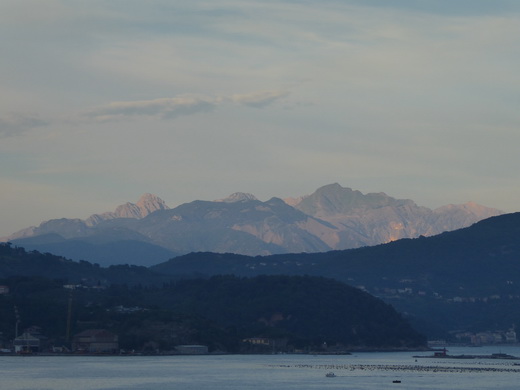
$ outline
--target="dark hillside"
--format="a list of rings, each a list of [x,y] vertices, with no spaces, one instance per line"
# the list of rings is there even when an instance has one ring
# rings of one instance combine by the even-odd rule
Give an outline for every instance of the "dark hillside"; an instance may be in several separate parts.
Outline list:
[[[366,293],[333,280],[314,277],[262,276],[251,279],[222,276],[208,279],[186,280],[170,283],[160,287],[113,285],[104,289],[85,288],[65,289],[60,281],[36,277],[12,277],[0,280],[0,284],[9,286],[9,294],[0,295],[0,331],[8,340],[14,337],[15,310],[18,315],[20,332],[29,327],[38,327],[53,344],[60,345],[66,342],[68,302],[71,302],[71,316],[70,331],[74,334],[89,328],[103,328],[118,334],[122,348],[140,350],[172,350],[178,344],[206,344],[212,349],[233,352],[264,352],[301,350],[305,351],[328,350],[323,344],[344,350],[363,348],[376,350],[423,348],[426,341],[392,307]],[[258,337],[277,341],[266,350],[242,341],[245,339]]]
[[[275,334],[303,340],[314,345],[326,342],[332,345],[338,343],[351,347],[398,348],[419,347],[425,340],[413,330],[392,307],[366,293],[334,280],[324,278],[291,276],[259,276],[251,279],[228,276],[219,276],[208,280],[188,281],[180,281],[172,285],[167,293],[161,291],[154,301],[162,306],[199,315],[203,315],[220,324],[236,327],[238,331],[247,337],[258,336],[268,337]]]
[[[291,254],[260,257],[233,256],[202,253],[179,257],[151,268],[155,271],[171,275],[203,274],[207,276],[230,273],[249,276],[257,274],[317,275],[333,278],[355,286],[359,286],[391,303],[401,311],[405,311],[425,325],[423,329],[433,336],[452,329],[485,330],[502,330],[510,328],[514,324],[520,325],[520,315],[516,309],[520,302],[520,212],[490,218],[479,222],[469,227],[431,237],[404,239],[381,245],[350,250],[311,254]]]

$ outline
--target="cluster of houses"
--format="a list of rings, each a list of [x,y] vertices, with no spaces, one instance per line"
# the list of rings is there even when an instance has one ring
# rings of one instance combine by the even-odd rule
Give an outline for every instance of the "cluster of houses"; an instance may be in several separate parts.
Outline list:
[[[412,287],[418,285],[417,281],[413,279],[401,279],[399,281],[400,287],[375,287],[369,290],[365,286],[361,285],[355,286],[358,288],[383,299],[400,299],[407,296],[411,296],[430,297],[448,302],[459,303],[472,303],[481,302],[485,303],[500,300],[520,300],[520,295],[512,294],[502,295],[498,294],[494,294],[486,296],[444,296],[434,291],[427,291]],[[511,285],[513,281],[506,281],[506,284]]]
[[[64,352],[98,354],[113,354],[118,353],[119,349],[118,336],[104,329],[90,329],[74,335],[70,348],[63,346],[50,346],[46,337],[42,335],[37,327],[33,327],[26,330],[19,336],[14,339],[13,344],[14,352],[18,354],[28,354],[37,353],[46,350],[57,353]]]
[[[45,336],[41,334],[41,329],[35,326],[27,329],[13,341],[12,348],[1,348],[0,353],[33,354],[44,353],[91,354],[117,354],[124,353],[119,348],[118,336],[110,331],[103,329],[89,329],[74,335],[69,347],[63,346],[50,345],[49,341]],[[254,337],[242,340],[243,345],[246,347],[243,352],[255,352],[282,351],[287,348],[287,339],[275,339],[259,337]],[[186,355],[204,355],[209,353],[207,345],[177,345],[172,353]]]
[[[12,344],[12,348],[7,348],[4,346],[0,345],[0,353],[35,354],[44,352],[49,353],[93,354],[120,354],[118,335],[104,329],[89,329],[74,335],[69,347],[63,346],[50,345],[48,340],[41,332],[40,327],[31,327],[15,338]],[[208,347],[204,345],[180,345],[175,347],[174,353],[186,355],[199,355],[208,354]]]
[[[506,331],[494,331],[473,333],[471,332],[461,332],[454,335],[459,342],[466,343],[477,346],[483,345],[498,344],[514,344],[518,342],[516,333],[514,329],[510,329]]]

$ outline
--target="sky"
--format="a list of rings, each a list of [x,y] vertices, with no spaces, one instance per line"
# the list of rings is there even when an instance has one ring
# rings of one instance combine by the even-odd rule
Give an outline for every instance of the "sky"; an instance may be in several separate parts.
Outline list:
[[[520,0],[175,0],[88,0],[1,0],[0,9],[0,237],[53,218],[86,218],[91,214],[114,210],[120,204],[137,201],[144,192],[158,195],[171,207],[195,200],[217,200],[235,192],[250,192],[262,200],[302,196],[326,184],[337,183],[364,193],[381,192],[431,208],[471,201],[508,212],[520,211],[520,39]]]

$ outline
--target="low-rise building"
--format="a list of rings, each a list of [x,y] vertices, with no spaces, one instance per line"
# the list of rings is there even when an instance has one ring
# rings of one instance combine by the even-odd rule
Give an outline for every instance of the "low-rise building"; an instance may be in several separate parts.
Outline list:
[[[287,344],[288,340],[284,338],[275,338],[259,337],[250,337],[242,340],[242,348],[243,352],[250,353],[254,352],[261,353],[272,352],[276,351],[279,352],[283,352],[287,350]]]
[[[16,338],[13,343],[15,351],[15,353],[23,354],[24,353],[34,353],[39,352],[41,344],[40,339],[30,333],[26,332]]]
[[[268,346],[271,345],[271,339],[267,338],[259,337],[253,337],[251,338],[243,339],[242,342],[247,343],[249,343],[253,345],[264,345]]]
[[[517,338],[516,333],[513,329],[511,329],[505,333],[505,338],[507,343],[515,343],[517,342]]]
[[[104,329],[89,329],[77,334],[73,337],[72,350],[79,353],[97,353],[110,354],[117,353],[119,349],[118,336]]]
[[[204,345],[180,345],[175,347],[175,350],[179,353],[185,355],[199,355],[208,354],[208,347]]]

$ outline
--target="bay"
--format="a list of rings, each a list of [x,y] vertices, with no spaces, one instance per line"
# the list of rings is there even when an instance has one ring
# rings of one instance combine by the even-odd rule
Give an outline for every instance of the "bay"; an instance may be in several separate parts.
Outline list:
[[[285,389],[384,389],[388,388],[409,389],[517,389],[520,376],[520,366],[516,366],[520,361],[505,359],[463,359],[415,358],[414,355],[431,355],[431,352],[399,352],[377,353],[371,352],[337,356],[289,355],[141,356],[0,356],[0,388],[14,390],[58,390],[175,389],[197,390],[250,389],[260,390]],[[520,356],[520,348],[513,346],[494,346],[477,348],[448,347],[450,355],[487,355],[498,353]],[[335,377],[325,377],[326,372],[334,372]]]

